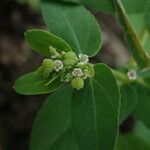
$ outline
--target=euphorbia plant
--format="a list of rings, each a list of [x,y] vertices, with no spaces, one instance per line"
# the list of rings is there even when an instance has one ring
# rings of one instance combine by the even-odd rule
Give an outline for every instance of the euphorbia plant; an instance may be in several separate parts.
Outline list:
[[[150,60],[149,55],[145,50],[145,30],[134,27],[134,22],[132,17],[130,17],[130,12],[138,13],[145,12],[148,19],[147,11],[141,10],[149,2],[142,2],[142,7],[140,6],[136,9],[128,8],[132,3],[128,0],[116,0],[112,1],[96,0],[64,0],[50,1],[43,0],[41,3],[42,12],[49,31],[50,32],[37,29],[28,30],[25,34],[25,39],[31,48],[44,57],[43,61],[35,71],[19,78],[16,82],[14,88],[18,93],[28,95],[44,94],[53,92],[44,103],[35,120],[31,136],[31,150],[106,150],[112,150],[116,149],[121,150],[128,139],[132,142],[134,136],[136,142],[138,134],[138,139],[142,140],[144,136],[139,134],[139,128],[143,133],[145,130],[150,131],[141,123],[136,122],[135,131],[126,137],[119,136],[119,126],[128,116],[132,114],[139,120],[144,122],[147,127],[150,127],[150,124],[147,113],[150,104],[148,100],[150,96],[149,91],[150,82],[149,81],[149,72]],[[133,55],[134,65],[130,62],[124,70],[128,71],[111,70],[106,64],[93,64],[89,62],[90,58],[95,56],[99,51],[102,45],[100,28],[95,18],[84,6],[88,6],[94,9],[107,12],[119,19],[125,30],[126,34],[126,40],[130,50]],[[142,31],[142,39],[138,34],[139,30]],[[144,143],[140,142],[140,147],[145,147]],[[145,20],[144,29],[146,25],[146,35],[148,32]],[[118,138],[118,147],[115,146]],[[144,99],[142,103],[141,99]]]

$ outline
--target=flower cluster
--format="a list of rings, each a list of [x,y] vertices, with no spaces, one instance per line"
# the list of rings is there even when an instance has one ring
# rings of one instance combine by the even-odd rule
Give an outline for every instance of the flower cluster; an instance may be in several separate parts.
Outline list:
[[[80,89],[82,89],[84,86],[84,80],[86,79],[94,76],[94,70],[93,65],[89,63],[89,59],[87,55],[81,54],[80,53],[78,57],[74,52],[71,51],[67,52],[61,51],[63,52],[60,52],[53,47],[51,46],[49,47],[50,53],[50,58],[47,58],[43,60],[42,66],[41,66],[37,69],[37,73],[41,75],[46,79],[49,79],[55,76],[61,76],[61,82],[69,83],[70,82],[73,88]]]

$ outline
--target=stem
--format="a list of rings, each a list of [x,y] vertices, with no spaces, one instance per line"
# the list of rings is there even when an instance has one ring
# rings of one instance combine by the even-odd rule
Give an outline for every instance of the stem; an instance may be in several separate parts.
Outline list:
[[[122,80],[123,81],[127,83],[130,83],[130,81],[127,76],[128,75],[126,75],[123,73],[119,71],[112,69],[112,71],[115,77],[117,77],[117,78]]]
[[[143,45],[144,45],[148,37],[148,31],[146,27],[147,26],[144,26],[141,33],[140,40],[142,44]]]
[[[121,80],[125,83],[128,83],[129,84],[133,82],[134,81],[129,80],[129,79],[127,75],[119,71],[112,69],[112,71],[115,77]],[[145,87],[150,89],[150,86],[141,78],[137,78],[136,82],[144,86]]]
[[[150,87],[142,78],[138,78],[137,80],[137,84],[138,83],[149,89],[150,89]]]
[[[129,19],[123,6],[120,0],[116,0],[116,4],[118,11],[118,12],[120,15],[120,17],[122,20],[126,29],[128,30],[129,35],[130,35],[133,42],[135,46],[135,48],[132,48],[132,53],[135,59],[140,66],[141,68],[145,68],[150,66],[150,59],[149,55],[147,55],[145,51],[143,46],[142,45],[140,40],[131,24]]]

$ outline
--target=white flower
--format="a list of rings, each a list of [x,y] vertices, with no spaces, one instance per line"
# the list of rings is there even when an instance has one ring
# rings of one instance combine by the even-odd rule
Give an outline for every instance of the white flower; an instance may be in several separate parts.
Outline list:
[[[54,68],[56,72],[58,72],[63,69],[63,62],[60,60],[55,60],[54,63]]]
[[[136,80],[137,78],[137,74],[135,70],[130,70],[127,74],[129,79],[132,80]]]
[[[72,75],[75,77],[81,77],[83,74],[82,70],[80,68],[76,68],[72,71]]]
[[[87,55],[79,54],[79,60],[81,64],[86,64],[89,60]]]

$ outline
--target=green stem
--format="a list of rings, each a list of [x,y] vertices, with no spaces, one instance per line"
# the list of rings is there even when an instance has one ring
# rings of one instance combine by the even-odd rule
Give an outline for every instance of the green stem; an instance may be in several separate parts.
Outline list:
[[[115,77],[123,81],[123,82],[130,83],[130,79],[129,81],[128,76],[121,72],[113,69],[112,71]]]
[[[142,46],[141,42],[134,29],[132,26],[132,25],[129,19],[123,6],[121,1],[120,0],[116,0],[116,8],[117,6],[118,13],[124,24],[125,29],[126,29],[131,37],[132,40],[135,46],[136,47],[132,49],[132,53],[135,59],[140,66],[141,68],[145,68],[150,66],[150,59],[149,55],[147,55],[145,51],[143,46]]]
[[[140,42],[141,40],[142,45],[144,45],[148,37],[148,31],[146,26],[144,26],[141,33],[140,38]]]
[[[121,82],[122,80],[124,84],[125,83],[129,84],[133,82],[134,81],[129,80],[128,76],[125,74],[119,71],[112,69],[112,71],[114,75],[116,78],[121,80]],[[145,87],[149,88],[150,90],[150,87],[143,79],[138,77],[136,81],[138,83],[144,86]]]
[[[149,89],[150,89],[150,87],[142,78],[138,78],[137,80],[137,84],[138,83]]]

